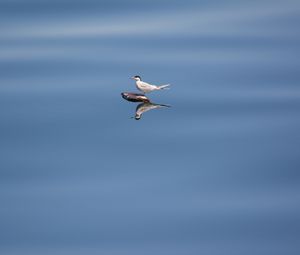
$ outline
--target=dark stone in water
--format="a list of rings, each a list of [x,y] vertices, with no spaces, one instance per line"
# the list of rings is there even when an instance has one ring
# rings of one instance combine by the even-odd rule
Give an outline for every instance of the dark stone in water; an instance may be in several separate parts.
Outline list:
[[[144,94],[132,93],[128,92],[124,92],[120,94],[122,95],[122,97],[126,100],[132,102],[142,102],[149,103],[150,101]]]

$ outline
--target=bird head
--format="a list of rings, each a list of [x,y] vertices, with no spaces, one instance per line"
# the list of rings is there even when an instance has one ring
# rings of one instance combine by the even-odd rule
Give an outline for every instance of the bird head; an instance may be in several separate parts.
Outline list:
[[[141,81],[141,77],[137,75],[132,77],[131,78],[137,81]]]

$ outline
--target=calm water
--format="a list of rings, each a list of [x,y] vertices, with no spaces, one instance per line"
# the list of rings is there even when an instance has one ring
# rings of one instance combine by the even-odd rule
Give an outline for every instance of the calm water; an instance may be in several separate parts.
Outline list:
[[[300,60],[300,6],[299,1],[225,1],[125,1],[17,0],[13,1],[1,0],[0,5],[0,209],[0,253],[4,255],[77,254],[139,255],[144,254],[172,255],[275,254],[300,254],[300,221],[300,146]],[[121,99],[120,92],[137,92],[133,82],[129,77],[139,74],[146,81],[156,84],[172,83],[172,89],[150,94],[152,102],[173,106],[146,112],[138,122],[133,118],[137,104]]]

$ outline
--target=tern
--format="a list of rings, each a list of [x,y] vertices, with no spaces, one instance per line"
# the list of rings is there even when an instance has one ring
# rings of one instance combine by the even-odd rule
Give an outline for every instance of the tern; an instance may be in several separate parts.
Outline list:
[[[136,75],[137,76],[130,77],[136,81],[136,85],[137,89],[138,89],[144,93],[144,94],[147,93],[158,90],[167,89],[170,85],[171,84],[161,85],[153,85],[146,82],[142,81],[140,76]]]

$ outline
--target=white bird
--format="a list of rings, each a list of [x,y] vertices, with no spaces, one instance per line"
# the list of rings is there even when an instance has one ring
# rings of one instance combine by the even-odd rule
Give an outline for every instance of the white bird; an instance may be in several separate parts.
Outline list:
[[[168,88],[170,85],[171,84],[161,85],[159,86],[150,84],[146,82],[142,81],[140,76],[136,75],[137,76],[130,77],[136,81],[136,87],[145,94],[156,90],[160,90]]]

